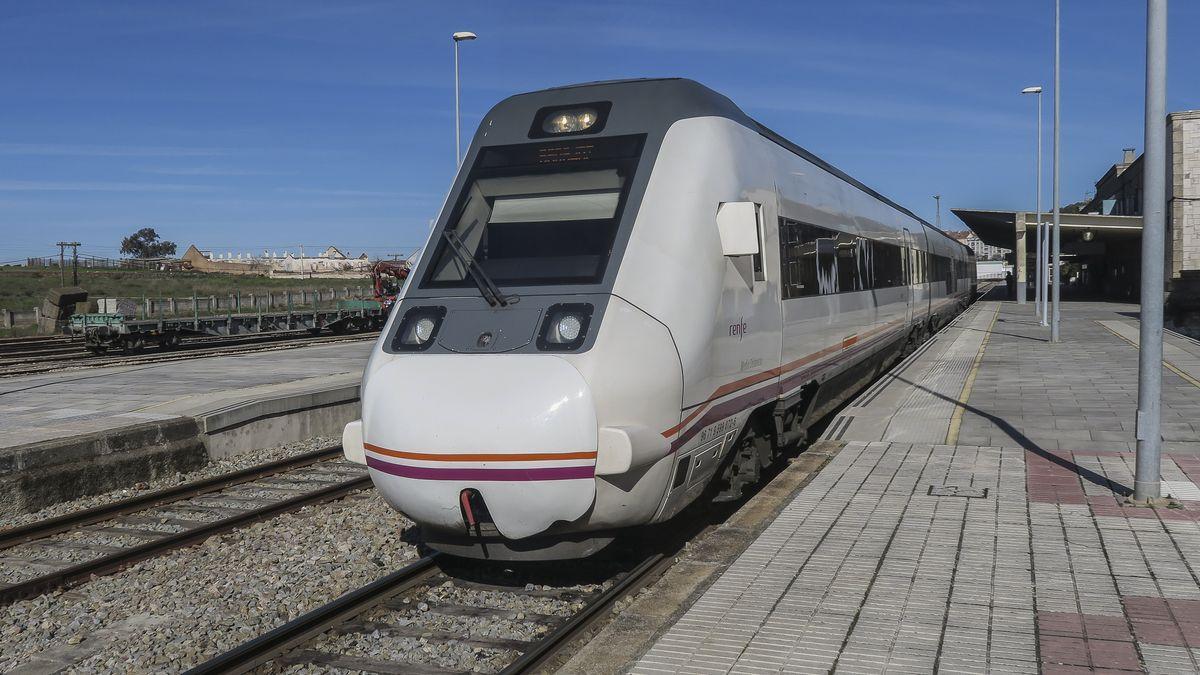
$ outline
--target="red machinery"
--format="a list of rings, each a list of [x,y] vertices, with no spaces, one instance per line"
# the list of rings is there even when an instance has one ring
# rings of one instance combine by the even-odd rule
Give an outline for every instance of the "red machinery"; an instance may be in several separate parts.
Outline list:
[[[380,302],[385,313],[390,310],[410,271],[410,267],[407,261],[379,261],[372,269],[372,275],[375,299]]]

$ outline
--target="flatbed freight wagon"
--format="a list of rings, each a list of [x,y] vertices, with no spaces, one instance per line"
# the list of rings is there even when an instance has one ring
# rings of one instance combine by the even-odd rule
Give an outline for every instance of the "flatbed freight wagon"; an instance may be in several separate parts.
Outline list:
[[[68,334],[83,338],[86,349],[98,354],[113,350],[137,350],[148,347],[170,348],[179,345],[183,337],[216,336],[243,336],[305,330],[315,334],[327,329],[335,334],[381,329],[388,314],[380,302],[372,300],[346,300],[339,302],[336,308],[252,313],[228,313],[224,315],[137,319],[131,319],[120,313],[73,314],[68,325]]]

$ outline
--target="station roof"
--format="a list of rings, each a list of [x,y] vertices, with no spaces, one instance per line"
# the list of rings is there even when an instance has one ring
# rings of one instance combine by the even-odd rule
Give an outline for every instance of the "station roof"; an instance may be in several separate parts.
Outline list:
[[[1036,227],[1038,213],[1026,212],[956,209],[950,210],[986,244],[1010,249],[1014,248],[1017,218],[1021,217],[1027,229]],[[1142,229],[1142,217],[1070,213],[1060,213],[1060,224],[1064,229],[1091,230],[1117,236],[1139,237]],[[1042,212],[1041,217],[1042,222],[1053,222],[1053,212]]]

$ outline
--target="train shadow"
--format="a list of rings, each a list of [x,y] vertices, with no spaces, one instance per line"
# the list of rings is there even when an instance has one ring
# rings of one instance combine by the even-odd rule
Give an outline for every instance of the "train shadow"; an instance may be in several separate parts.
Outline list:
[[[942,400],[950,402],[965,411],[987,420],[1002,431],[1021,448],[1051,463],[1078,475],[1082,479],[1100,487],[1108,489],[1120,496],[1132,496],[1132,488],[1112,480],[1041,446],[1026,436],[1004,418],[935,391],[909,379],[898,377],[897,379],[915,388]]]

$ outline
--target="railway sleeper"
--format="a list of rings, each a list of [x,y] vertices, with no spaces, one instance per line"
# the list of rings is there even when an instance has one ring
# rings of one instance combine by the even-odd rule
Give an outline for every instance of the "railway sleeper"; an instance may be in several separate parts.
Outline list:
[[[21,570],[27,570],[40,573],[57,571],[73,565],[75,563],[64,561],[51,561],[43,559],[25,558],[10,556],[0,556],[0,565]]]
[[[116,536],[130,536],[150,540],[154,540],[169,536],[176,533],[138,529],[115,526],[107,526],[101,527],[89,526],[81,529],[81,531]]]
[[[555,624],[563,621],[564,617],[553,615],[542,614],[514,609],[505,609],[471,605],[451,604],[437,604],[426,601],[427,612],[443,616],[462,618],[485,618],[498,619],[516,622],[524,622],[548,624]],[[386,605],[392,609],[402,609],[407,610],[417,608],[411,603],[397,603],[393,605]]]
[[[208,521],[189,520],[170,517],[161,517],[141,515],[129,515],[120,517],[116,522],[119,524],[135,525],[173,525],[190,529],[207,525]]]
[[[21,543],[16,546],[23,548],[33,547],[47,551],[77,550],[96,553],[97,557],[103,555],[123,551],[126,547],[97,544],[89,544],[52,540],[35,540]]]
[[[331,668],[389,675],[455,675],[465,672],[428,665],[397,661],[391,661],[323,652],[315,650],[297,650],[276,658],[275,662],[285,665],[317,665]]]
[[[457,588],[509,594],[517,594],[528,597],[547,598],[565,601],[575,601],[587,599],[588,594],[569,589],[529,589],[458,579],[454,579],[453,584]]]
[[[456,632],[434,629],[413,624],[403,625],[371,621],[352,621],[337,627],[332,632],[339,634],[372,634],[377,632],[383,637],[413,638],[446,643],[455,642],[469,646],[487,649],[496,649],[522,652],[530,648],[530,642],[521,640],[464,635]]]

